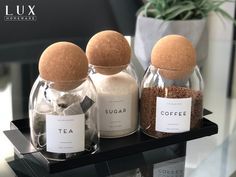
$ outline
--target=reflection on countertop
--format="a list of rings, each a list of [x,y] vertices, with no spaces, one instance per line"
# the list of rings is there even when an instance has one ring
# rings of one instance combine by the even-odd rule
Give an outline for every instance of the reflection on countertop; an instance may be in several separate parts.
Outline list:
[[[126,176],[139,175],[143,176],[145,171],[156,177],[162,176],[169,171],[172,172],[174,168],[182,168],[184,163],[184,177],[201,177],[205,176],[224,177],[232,177],[235,175],[236,167],[236,99],[226,97],[229,62],[225,61],[230,58],[230,46],[225,42],[213,41],[211,45],[207,62],[203,69],[203,77],[205,81],[204,102],[204,107],[212,111],[214,113],[207,116],[208,119],[218,124],[219,128],[219,134],[187,142],[186,155],[175,156],[175,151],[165,148],[161,150],[157,149],[160,155],[153,155],[153,153],[146,152],[111,161],[107,161],[101,164],[91,165],[61,173],[49,174],[41,167],[37,161],[29,156],[23,159],[19,159],[13,160],[14,154],[13,148],[7,138],[3,135],[2,130],[6,130],[10,128],[8,123],[13,119],[19,119],[28,116],[28,98],[31,87],[37,75],[37,64],[35,61],[29,62],[9,62],[0,64],[0,111],[1,117],[0,122],[0,136],[1,142],[5,142],[0,151],[0,176],[15,176],[16,174],[20,176],[46,176],[72,176],[80,173],[89,176]],[[163,158],[167,154],[174,156],[165,159]],[[150,157],[154,157],[153,161],[148,161]],[[150,153],[149,158],[145,157]],[[172,176],[175,177],[181,177],[181,173],[180,176]],[[31,162],[32,166],[28,167]]]
[[[8,161],[9,166],[13,169],[16,175],[23,176],[47,177],[64,176],[77,177],[75,176],[92,177],[155,177],[184,177],[185,161],[185,157],[186,143],[182,143],[180,144],[172,145],[165,147],[136,154],[124,157],[106,161],[100,163],[89,165],[74,169],[56,173],[49,174],[31,154],[27,155],[23,158],[17,158],[13,160]]]

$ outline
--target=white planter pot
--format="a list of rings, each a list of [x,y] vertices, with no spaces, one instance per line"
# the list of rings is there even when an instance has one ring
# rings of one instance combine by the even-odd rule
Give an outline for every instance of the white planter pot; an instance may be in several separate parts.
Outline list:
[[[207,56],[208,46],[208,34],[206,26],[206,19],[196,20],[188,20],[180,21],[182,20],[171,21],[167,21],[146,17],[139,15],[137,18],[135,35],[134,42],[134,52],[136,56],[140,62],[144,70],[149,66],[150,62],[150,58],[152,49],[154,45],[158,40],[164,36],[171,34],[178,34],[184,36],[190,40],[197,51],[197,63],[200,67]]]

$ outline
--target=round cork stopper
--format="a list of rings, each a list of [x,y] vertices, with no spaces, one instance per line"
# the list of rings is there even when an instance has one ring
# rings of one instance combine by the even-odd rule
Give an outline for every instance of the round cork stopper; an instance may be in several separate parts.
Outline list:
[[[175,80],[182,79],[187,77],[191,74],[193,70],[196,65],[196,53],[194,48],[189,40],[184,37],[180,35],[167,35],[158,41],[154,46],[152,50],[151,57],[151,62],[155,67],[160,69],[161,75],[168,79]]]
[[[115,31],[109,30],[105,30],[107,31],[102,31],[94,35],[89,41],[86,48],[86,54],[88,58],[90,64],[92,64],[95,68],[97,72],[108,75],[117,73],[126,68],[129,63],[130,63],[131,53],[131,49],[128,42],[124,37],[123,35]]]
[[[45,79],[45,80],[54,82],[53,87],[58,90],[62,91],[66,91],[71,90],[77,87],[84,81],[87,76],[88,72],[88,61],[86,56],[82,49],[78,46],[72,43],[68,42],[58,42],[51,45],[47,48],[45,49],[40,58],[38,67],[41,78]]]

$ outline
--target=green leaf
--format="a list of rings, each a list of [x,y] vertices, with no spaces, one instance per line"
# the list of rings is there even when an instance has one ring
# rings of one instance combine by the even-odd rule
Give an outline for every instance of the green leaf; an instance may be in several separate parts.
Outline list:
[[[153,17],[154,18],[159,15],[158,11],[155,9],[149,9],[151,10],[147,11],[147,17]]]
[[[227,19],[231,20],[234,24],[235,26],[236,24],[236,22],[234,18],[229,14],[225,11],[223,9],[219,8],[220,9],[217,9],[216,13],[218,13],[219,11],[220,15],[221,15]]]
[[[158,0],[149,0],[149,2],[153,2],[151,3],[156,4]]]
[[[165,20],[177,20],[196,19],[200,19],[208,16],[209,13],[214,12],[221,15],[222,17],[230,20],[234,22],[235,26],[236,24],[234,18],[227,13],[227,12],[220,8],[220,6],[226,2],[235,2],[235,0],[147,0],[145,4],[138,10],[138,14],[142,12],[144,16],[146,16],[154,18],[159,18]]]
[[[144,16],[149,16],[147,15],[148,11],[148,8],[152,6],[150,5],[154,4],[152,2],[148,2],[144,7]]]
[[[208,0],[202,0],[198,5],[198,7],[202,7],[203,6],[207,3],[208,3]]]
[[[184,12],[193,10],[195,7],[193,5],[189,5],[187,6],[183,6],[174,12],[166,16],[166,20],[170,20],[173,19],[179,15]]]
[[[165,9],[166,3],[164,1],[160,0],[161,1],[157,1],[160,3],[156,3],[160,6],[161,9]]]
[[[144,11],[144,6],[141,7],[141,9],[140,7],[136,13],[136,15],[138,15]]]
[[[192,16],[193,12],[192,11],[188,11],[187,13],[183,18],[183,20],[192,19],[190,17]]]
[[[195,12],[195,16],[198,17],[203,18],[207,17],[208,14],[204,13],[204,11],[198,10]]]
[[[163,17],[159,14],[160,15],[156,15],[155,19],[163,19]]]
[[[178,6],[174,6],[168,9],[164,12],[164,15],[167,15],[176,11],[177,10],[182,8],[184,6],[180,5],[176,5]]]

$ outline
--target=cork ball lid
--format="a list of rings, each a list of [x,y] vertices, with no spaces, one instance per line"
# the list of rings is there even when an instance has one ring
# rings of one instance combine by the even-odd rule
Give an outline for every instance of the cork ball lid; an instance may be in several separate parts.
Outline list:
[[[193,47],[191,42],[186,38],[180,35],[167,35],[159,40],[154,46],[152,50],[151,57],[151,62],[155,67],[160,69],[162,72],[163,76],[167,78],[172,80],[186,78],[193,70],[196,65],[196,53],[194,47]]]
[[[80,85],[85,78],[87,77],[88,71],[88,61],[86,56],[82,49],[78,46],[72,43],[68,42],[58,42],[51,45],[47,48],[45,49],[40,58],[38,67],[39,69],[39,73],[41,77],[42,78],[48,81],[51,81],[55,83],[54,87],[55,89],[64,91],[73,89]]]
[[[126,68],[129,63],[130,63],[131,53],[131,49],[128,42],[123,35],[115,31],[110,30],[106,30],[98,33],[93,36],[89,41],[86,48],[86,54],[88,58],[90,64],[92,64],[95,68],[97,72],[104,74],[114,74],[119,72],[125,68]]]

